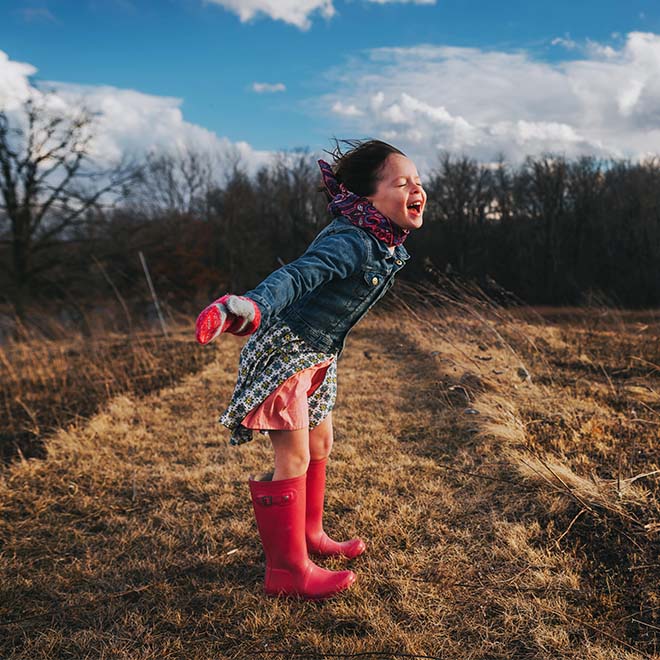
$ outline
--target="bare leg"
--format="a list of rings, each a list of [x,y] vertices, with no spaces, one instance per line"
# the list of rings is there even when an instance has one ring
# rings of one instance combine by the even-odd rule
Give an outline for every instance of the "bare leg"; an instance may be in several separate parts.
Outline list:
[[[272,479],[274,481],[292,478],[303,475],[307,470],[310,458],[309,429],[297,429],[288,431],[280,430],[270,430],[269,434],[274,451],[274,462],[275,468]]]
[[[331,412],[322,422],[309,432],[309,447],[311,458],[308,468],[307,475],[306,537],[308,550],[324,556],[341,555],[352,558],[357,556],[365,551],[365,544],[361,539],[356,538],[343,542],[337,542],[328,537],[324,531],[322,521],[323,515],[327,459],[331,451],[333,442],[332,419]]]
[[[333,442],[332,413],[329,413],[325,419],[314,428],[309,430],[309,446],[310,456],[312,460],[320,460],[328,457],[331,451]]]

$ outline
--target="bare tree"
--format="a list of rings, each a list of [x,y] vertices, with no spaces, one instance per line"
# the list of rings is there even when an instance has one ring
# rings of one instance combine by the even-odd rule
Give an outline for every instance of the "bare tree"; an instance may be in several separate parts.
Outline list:
[[[146,159],[137,193],[137,204],[151,216],[168,212],[204,217],[208,216],[208,195],[213,186],[219,165],[209,153],[186,147],[172,153],[150,153]]]
[[[136,167],[124,164],[105,169],[95,167],[91,154],[93,116],[83,108],[72,114],[54,109],[47,99],[28,98],[17,114],[0,111],[0,240],[10,247],[10,260],[3,264],[8,271],[11,283],[11,296],[18,316],[24,316],[26,302],[32,285],[58,262],[53,249],[72,231],[85,222],[88,212],[131,181],[136,172]]]
[[[479,238],[487,229],[486,220],[494,199],[491,171],[468,156],[453,157],[450,153],[446,152],[440,155],[439,168],[434,171],[428,183],[427,188],[433,220],[438,221],[443,225],[442,230],[445,240],[448,238],[453,249],[445,251],[446,258],[462,273],[470,272],[470,264],[474,264],[477,257],[475,251],[479,246]]]

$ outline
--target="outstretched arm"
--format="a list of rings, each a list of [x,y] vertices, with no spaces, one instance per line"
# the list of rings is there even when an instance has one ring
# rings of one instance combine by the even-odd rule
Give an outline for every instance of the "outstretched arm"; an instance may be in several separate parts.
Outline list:
[[[199,316],[196,323],[196,336],[199,343],[206,344],[223,332],[244,335],[253,333],[262,322],[268,324],[274,316],[300,298],[333,279],[347,277],[360,268],[366,257],[366,243],[360,231],[350,230],[324,236],[314,241],[302,256],[272,273],[256,287],[241,296],[225,295],[207,307]]]
[[[260,310],[262,323],[269,323],[274,316],[303,296],[335,278],[343,279],[349,276],[361,267],[366,257],[366,244],[360,231],[350,230],[324,236],[311,244],[307,251],[299,258],[275,271],[253,289],[243,295],[256,302]]]

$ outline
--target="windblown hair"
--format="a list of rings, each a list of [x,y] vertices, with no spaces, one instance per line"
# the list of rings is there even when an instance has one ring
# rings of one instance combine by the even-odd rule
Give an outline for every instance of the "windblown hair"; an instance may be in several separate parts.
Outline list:
[[[347,189],[357,195],[364,197],[374,194],[378,184],[381,170],[388,156],[392,154],[399,154],[405,156],[403,152],[389,144],[379,140],[339,140],[335,138],[335,149],[325,152],[332,156],[334,161],[333,170],[338,181],[344,184]]]

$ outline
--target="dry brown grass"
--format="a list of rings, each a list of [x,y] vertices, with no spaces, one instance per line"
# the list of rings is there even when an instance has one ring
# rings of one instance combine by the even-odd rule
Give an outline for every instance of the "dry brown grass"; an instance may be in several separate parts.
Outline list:
[[[0,464],[21,456],[25,458],[45,456],[43,439],[56,428],[63,428],[81,418],[88,418],[113,396],[123,393],[144,394],[175,383],[184,375],[199,370],[214,357],[190,340],[191,323],[171,325],[167,338],[159,332],[143,329],[127,335],[98,325],[90,336],[51,320],[46,327],[26,327],[19,324],[13,337],[0,346],[0,411],[3,421],[0,431]]]
[[[561,658],[616,660],[656,657],[660,614],[658,598],[658,438],[658,370],[637,363],[660,363],[657,345],[628,321],[613,334],[610,326],[592,329],[589,342],[581,320],[552,327],[530,311],[505,312],[483,300],[448,299],[435,291],[424,291],[423,298],[444,307],[407,306],[401,286],[385,314],[371,315],[353,331],[339,365],[339,396],[335,414],[336,444],[329,468],[326,528],[340,537],[359,532],[368,542],[368,553],[351,563],[359,580],[346,596],[318,604],[262,596],[263,559],[249,500],[247,474],[266,470],[272,460],[265,438],[239,448],[229,447],[215,417],[232,392],[241,340],[230,336],[210,348],[215,362],[174,386],[145,396],[125,395],[113,398],[98,415],[60,431],[49,440],[47,459],[19,461],[4,472],[0,486],[1,522],[0,656],[13,659],[78,658],[399,658],[411,655],[450,658]]]

